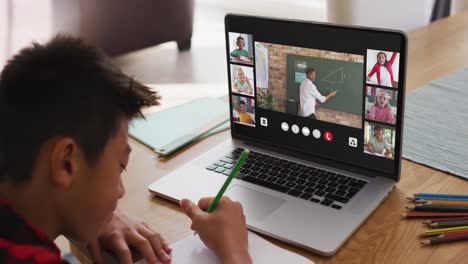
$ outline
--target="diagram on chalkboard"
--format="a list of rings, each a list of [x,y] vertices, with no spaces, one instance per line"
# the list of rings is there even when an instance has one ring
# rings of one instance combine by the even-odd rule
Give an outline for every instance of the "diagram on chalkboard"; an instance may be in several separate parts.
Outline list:
[[[342,67],[341,67],[336,70],[330,73],[321,79],[320,81],[323,81],[331,83],[343,84],[344,82],[344,72]]]

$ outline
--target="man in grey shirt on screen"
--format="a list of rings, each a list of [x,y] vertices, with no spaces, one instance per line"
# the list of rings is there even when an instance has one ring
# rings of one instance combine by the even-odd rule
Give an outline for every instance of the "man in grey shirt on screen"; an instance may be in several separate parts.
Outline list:
[[[317,100],[322,103],[326,102],[328,100],[336,95],[336,91],[330,92],[327,96],[323,96],[317,89],[313,82],[316,78],[316,74],[314,69],[309,66],[306,70],[306,79],[301,83],[300,88],[300,96],[299,113],[298,111],[299,116],[311,118],[316,119],[315,111],[316,101]]]

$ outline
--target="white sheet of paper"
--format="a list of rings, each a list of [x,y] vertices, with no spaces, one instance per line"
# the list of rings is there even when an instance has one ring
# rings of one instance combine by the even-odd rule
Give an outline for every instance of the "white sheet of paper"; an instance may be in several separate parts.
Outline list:
[[[249,251],[254,264],[285,263],[312,264],[315,262],[309,260],[304,257],[281,248],[275,245],[255,234],[249,231]],[[212,251],[205,246],[198,236],[190,236],[177,242],[176,242],[171,245],[172,249],[172,263],[176,264],[180,263],[207,264],[217,264],[221,262]],[[146,260],[140,260],[134,264],[146,264]]]

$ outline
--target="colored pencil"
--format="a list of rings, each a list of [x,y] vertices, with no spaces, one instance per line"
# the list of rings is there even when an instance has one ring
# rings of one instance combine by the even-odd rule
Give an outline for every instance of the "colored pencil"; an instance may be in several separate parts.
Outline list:
[[[441,197],[421,197],[417,196],[419,197],[407,197],[408,200],[412,201],[427,200],[447,201],[457,201],[468,202],[468,199],[466,198],[459,198]]]
[[[421,217],[429,218],[434,217],[432,218],[441,217],[468,217],[468,213],[441,213],[419,212],[405,212],[407,213],[402,213],[400,216],[403,218],[423,218]]]
[[[468,220],[468,217],[454,217],[450,218],[442,218],[428,219],[423,221],[423,223],[428,224],[436,223],[437,222],[454,221],[461,221]]]
[[[461,201],[443,200],[414,200],[415,203],[420,204],[438,204],[443,205],[441,204],[450,205],[464,205],[468,206],[468,201]]]
[[[438,237],[446,237],[450,236],[463,235],[468,234],[468,231],[459,231],[457,232],[452,232],[439,235]]]
[[[414,197],[435,197],[450,198],[463,199],[467,199],[468,201],[468,195],[464,194],[452,194],[434,193],[418,193],[414,194]]]
[[[226,179],[220,190],[218,192],[214,199],[209,206],[207,210],[207,213],[212,213],[213,211],[217,206],[219,202],[220,201],[232,180],[237,174],[248,157],[249,151],[248,149],[244,149],[229,175]],[[193,234],[195,235],[198,233],[196,232]]]
[[[421,241],[421,245],[426,246],[439,244],[444,243],[459,241],[468,240],[468,235],[460,235],[456,236],[442,237],[429,238],[431,239]]]
[[[438,235],[446,233],[461,231],[466,231],[468,230],[468,226],[461,226],[459,227],[446,228],[434,229],[425,231],[420,235],[423,236],[431,236]]]
[[[407,209],[415,211],[438,212],[468,212],[468,206],[454,205],[438,205],[426,204],[422,204],[420,205],[411,205],[406,207]]]
[[[468,202],[468,199],[462,198],[455,198],[437,197],[407,197],[406,199],[413,202],[418,203],[420,203],[420,201],[430,200],[433,201],[443,201],[462,202]]]
[[[212,213],[213,211],[216,207],[223,196],[233,178],[235,177],[241,168],[243,164],[246,160],[248,156],[249,152],[250,151],[246,149],[244,150],[243,150],[238,160],[232,170],[230,174],[217,194],[214,200],[212,201],[207,210],[208,213]]]
[[[460,226],[464,226],[468,225],[468,220],[463,220],[465,221],[447,221],[431,223],[430,226],[433,227],[449,227]]]

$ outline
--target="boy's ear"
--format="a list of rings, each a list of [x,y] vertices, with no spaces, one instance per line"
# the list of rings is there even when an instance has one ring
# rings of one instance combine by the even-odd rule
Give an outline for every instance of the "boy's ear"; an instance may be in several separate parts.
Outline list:
[[[71,138],[61,138],[55,141],[51,149],[50,162],[50,175],[52,183],[56,186],[66,188],[70,186],[74,178],[75,178],[78,167],[79,161],[79,150],[76,141]]]

